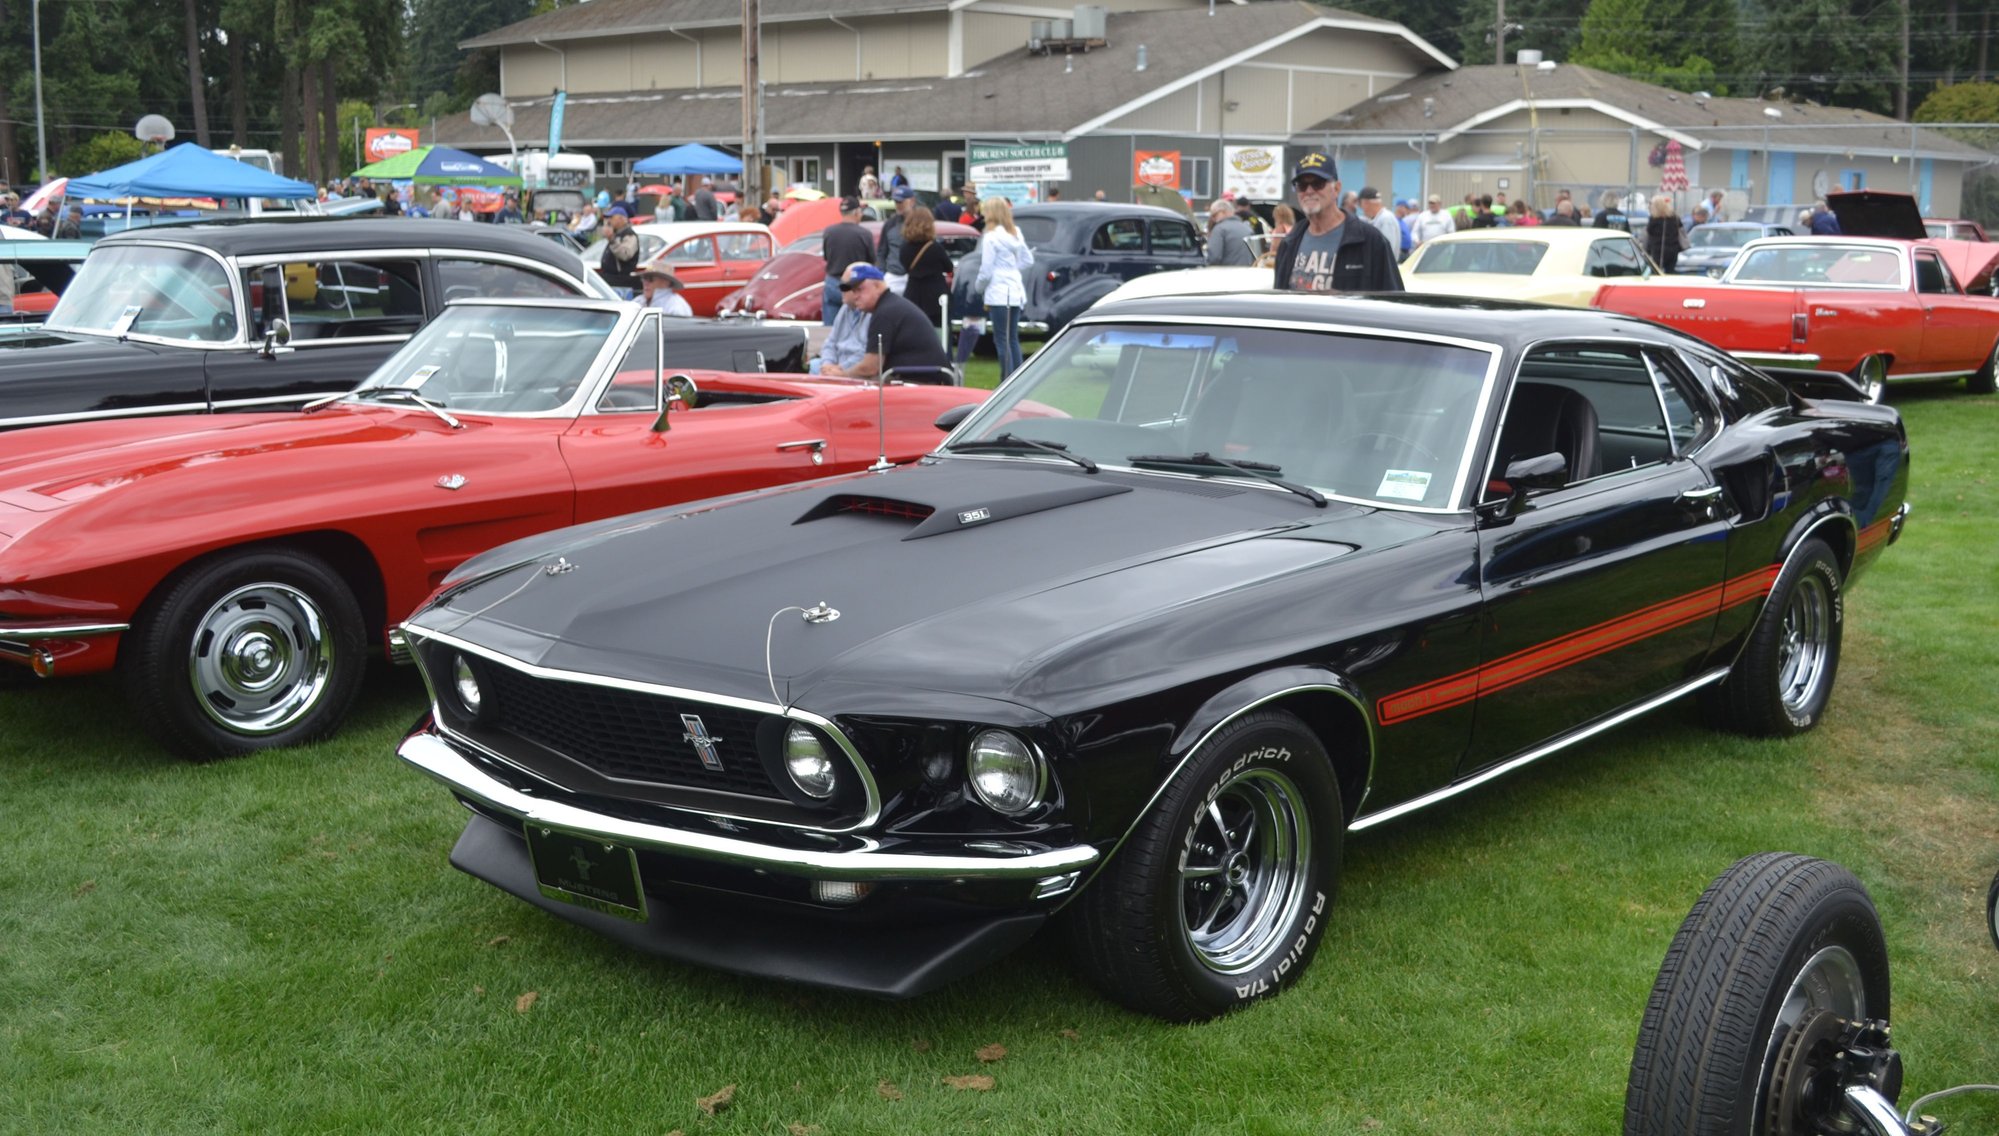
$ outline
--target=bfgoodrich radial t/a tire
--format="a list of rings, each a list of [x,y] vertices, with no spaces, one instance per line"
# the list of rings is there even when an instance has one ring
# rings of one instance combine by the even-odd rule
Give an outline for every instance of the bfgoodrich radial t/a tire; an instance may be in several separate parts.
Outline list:
[[[1837,1019],[1889,1019],[1889,962],[1880,922],[1864,886],[1838,864],[1789,853],[1764,853],[1740,860],[1708,886],[1673,939],[1652,991],[1638,1035],[1627,1089],[1625,1136],[1779,1136],[1796,1131],[1792,1096],[1805,1090],[1793,1042]],[[1897,1085],[1883,1090],[1892,1101]]]
[[[1824,542],[1813,536],[1802,543],[1789,559],[1728,678],[1704,697],[1704,707],[1713,726],[1752,735],[1780,737],[1799,734],[1816,726],[1830,700],[1839,662],[1843,623],[1842,577],[1837,559]]]
[[[160,586],[122,643],[120,665],[126,691],[142,722],[181,757],[204,760],[315,740],[333,731],[356,698],[365,664],[363,619],[352,592],[334,570],[316,557],[280,548],[226,553],[189,566]]]
[[[1074,954],[1085,973],[1111,997],[1140,1012],[1175,1021],[1210,1018],[1288,987],[1301,974],[1322,939],[1339,872],[1344,821],[1335,775],[1323,747],[1298,718],[1283,711],[1261,711],[1234,721],[1201,746],[1105,870],[1079,898],[1069,921]]]

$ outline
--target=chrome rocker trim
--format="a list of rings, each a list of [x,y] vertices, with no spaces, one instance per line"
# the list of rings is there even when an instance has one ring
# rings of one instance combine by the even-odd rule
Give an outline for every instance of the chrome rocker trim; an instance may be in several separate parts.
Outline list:
[[[1729,667],[1715,669],[1652,698],[1580,728],[1467,778],[1430,793],[1357,819],[1348,826],[1348,832],[1361,831],[1446,799],[1516,770],[1537,760],[1604,732],[1701,688],[1725,679],[1729,673]]]
[[[1781,353],[1757,351],[1736,351],[1729,354],[1741,361],[1762,368],[1797,369],[1820,369],[1821,355],[1811,353]]]
[[[398,748],[398,756],[461,796],[522,820],[633,847],[824,880],[871,881],[922,879],[1040,879],[1085,868],[1098,858],[1097,850],[1084,844],[1020,856],[918,855],[875,851],[872,839],[860,850],[838,852],[777,848],[747,840],[693,832],[601,815],[584,809],[523,794],[488,776],[435,734],[411,734]]]
[[[25,645],[44,640],[72,640],[125,632],[131,626],[127,623],[70,623],[26,624],[0,623],[0,644],[18,644]]]

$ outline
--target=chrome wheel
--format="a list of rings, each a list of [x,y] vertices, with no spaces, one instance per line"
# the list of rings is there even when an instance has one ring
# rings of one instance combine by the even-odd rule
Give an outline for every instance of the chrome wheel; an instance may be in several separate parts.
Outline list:
[[[1855,381],[1863,391],[1868,402],[1874,404],[1878,404],[1884,401],[1887,384],[1887,364],[1882,356],[1871,356],[1861,362],[1855,374]]]
[[[334,650],[321,609],[312,597],[289,585],[266,582],[239,587],[222,596],[197,622],[189,647],[189,675],[197,703],[212,721],[231,733],[261,736],[288,728],[312,710],[327,687],[333,670]]]
[[[1209,970],[1235,975],[1260,966],[1284,947],[1294,920],[1307,895],[1312,836],[1309,815],[1301,790],[1286,776],[1272,769],[1248,769],[1226,782],[1207,804],[1182,858],[1179,883],[1181,926],[1194,956]]]
[[[1786,709],[1797,715],[1804,715],[1811,707],[1826,673],[1830,655],[1831,599],[1824,580],[1816,574],[1806,574],[1798,578],[1785,606],[1777,651],[1779,695]]]

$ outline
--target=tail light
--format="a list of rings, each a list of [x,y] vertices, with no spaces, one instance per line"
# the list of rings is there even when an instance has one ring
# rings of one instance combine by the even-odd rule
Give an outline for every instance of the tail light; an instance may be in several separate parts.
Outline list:
[[[1808,336],[1808,315],[1803,312],[1797,312],[1792,315],[1792,341],[1797,342],[1805,342]]]

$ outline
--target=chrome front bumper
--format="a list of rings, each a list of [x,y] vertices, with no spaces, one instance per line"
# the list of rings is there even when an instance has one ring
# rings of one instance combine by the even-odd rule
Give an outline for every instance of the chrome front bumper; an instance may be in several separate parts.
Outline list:
[[[871,840],[856,838],[862,846],[840,850],[796,849],[617,818],[523,793],[493,778],[442,739],[426,730],[410,734],[397,749],[402,759],[472,802],[523,821],[599,838],[633,848],[749,867],[808,879],[853,881],[1041,879],[1073,873],[1092,865],[1100,854],[1086,844],[1022,854],[934,855],[878,851]]]
[[[43,623],[0,623],[0,659],[31,665],[39,677],[49,677],[54,673],[58,654],[38,644],[81,640],[122,633],[130,628],[127,623],[93,623],[51,620]]]

